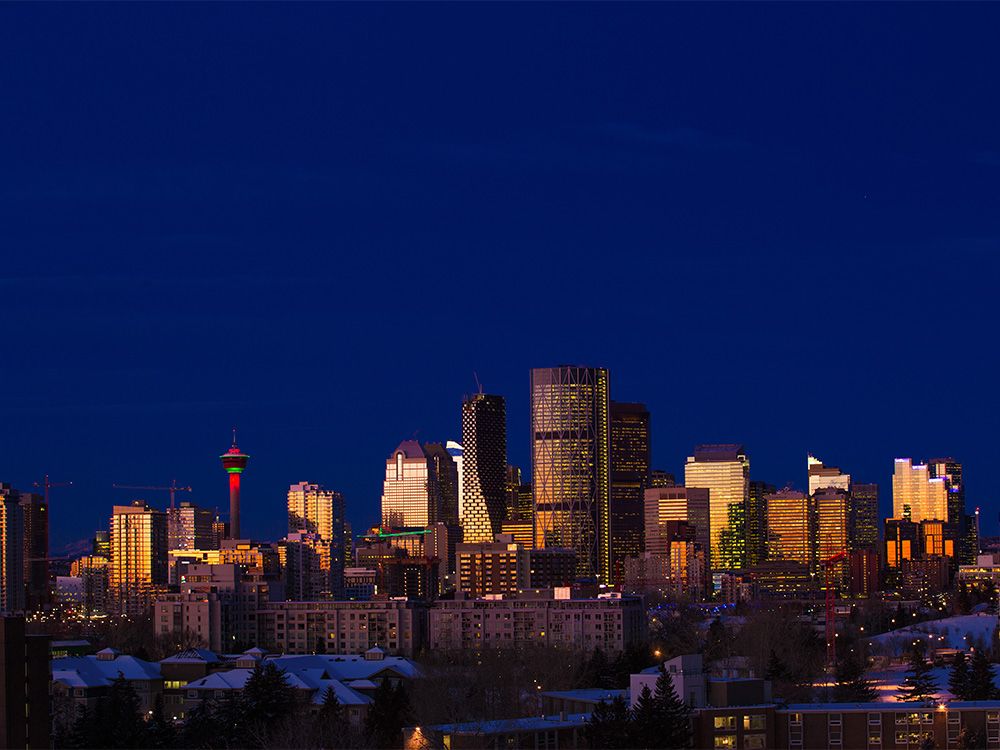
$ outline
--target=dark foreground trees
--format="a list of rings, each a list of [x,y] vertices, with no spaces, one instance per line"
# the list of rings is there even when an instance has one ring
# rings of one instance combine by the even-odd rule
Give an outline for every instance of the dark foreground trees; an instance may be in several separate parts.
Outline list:
[[[625,748],[679,750],[690,746],[692,737],[691,728],[691,710],[677,695],[670,674],[661,669],[654,691],[644,687],[637,698],[634,706],[629,710],[622,699],[618,698],[610,703],[601,702],[588,721],[584,731],[590,748]]]

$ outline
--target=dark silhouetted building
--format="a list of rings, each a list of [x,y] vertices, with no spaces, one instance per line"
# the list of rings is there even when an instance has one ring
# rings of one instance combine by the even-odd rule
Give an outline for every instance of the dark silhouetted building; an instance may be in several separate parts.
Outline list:
[[[538,589],[559,587],[572,585],[576,577],[577,564],[575,549],[549,547],[542,549],[533,549],[529,551],[529,563],[530,569],[528,586]]]
[[[748,565],[755,565],[767,558],[767,511],[765,497],[776,492],[776,486],[760,481],[750,481],[749,485],[745,516],[746,552]]]
[[[638,556],[643,550],[643,533],[644,491],[648,484],[650,467],[650,414],[644,404],[610,401],[610,521],[612,576],[613,582],[620,583],[623,573],[625,557]]]
[[[439,518],[441,522],[451,526],[459,526],[459,469],[455,460],[442,443],[424,443],[424,451],[431,463],[431,469],[435,476],[441,499]]]
[[[42,635],[26,635],[24,617],[0,617],[0,717],[0,742],[4,748],[51,748],[51,736],[49,700],[50,661],[49,656],[49,637]]]
[[[27,609],[32,611],[41,609],[50,602],[49,579],[49,518],[48,505],[41,495],[21,492],[19,495],[24,517],[24,579],[26,591],[25,601]]]
[[[676,485],[676,480],[673,473],[659,469],[652,469],[650,473],[648,486],[651,488],[672,487]]]
[[[877,549],[879,538],[879,520],[878,505],[879,497],[877,484],[853,483],[851,487],[851,501],[848,539],[852,549]]]

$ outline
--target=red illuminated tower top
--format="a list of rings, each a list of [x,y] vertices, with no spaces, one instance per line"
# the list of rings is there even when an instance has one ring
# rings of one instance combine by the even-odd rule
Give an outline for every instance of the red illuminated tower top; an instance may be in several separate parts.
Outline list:
[[[233,444],[228,451],[220,456],[223,466],[229,475],[230,503],[229,538],[234,539],[240,539],[240,481],[241,475],[249,460],[249,456],[241,452],[237,445],[235,428],[233,428]]]
[[[249,456],[241,452],[237,445],[236,438],[236,430],[234,427],[233,432],[233,441],[229,450],[220,456],[223,466],[228,473],[233,474],[241,474],[245,468],[249,460]]]

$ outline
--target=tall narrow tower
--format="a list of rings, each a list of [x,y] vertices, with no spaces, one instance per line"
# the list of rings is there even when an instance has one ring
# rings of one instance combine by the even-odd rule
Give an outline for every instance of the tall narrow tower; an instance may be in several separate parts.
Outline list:
[[[236,443],[236,431],[234,427],[233,432],[233,442],[231,448],[225,453],[220,456],[223,467],[229,475],[230,501],[230,514],[229,539],[240,539],[240,481],[241,475],[249,460],[249,456],[241,452]]]

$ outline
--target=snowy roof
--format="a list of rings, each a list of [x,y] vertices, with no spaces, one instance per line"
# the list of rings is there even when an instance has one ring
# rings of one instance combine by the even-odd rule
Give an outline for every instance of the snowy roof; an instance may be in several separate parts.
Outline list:
[[[564,716],[557,715],[496,720],[436,725],[428,727],[426,729],[452,734],[488,734],[535,731],[549,729],[580,727],[584,725],[590,717],[590,713],[577,713]]]
[[[372,679],[387,674],[404,678],[418,677],[420,672],[416,664],[410,660],[402,657],[386,657],[375,660],[356,655],[311,654],[313,655],[291,655],[272,657],[269,661],[288,671],[310,668],[325,669],[331,678],[341,680]]]
[[[201,649],[195,648],[182,651],[164,659],[159,663],[216,663],[220,661],[219,657],[213,652],[207,649]]]
[[[542,692],[541,696],[596,704],[602,701],[610,702],[618,697],[626,698],[628,690],[612,690],[597,688],[587,688],[564,691],[556,691]]]
[[[285,677],[289,685],[296,690],[308,691],[312,693],[312,703],[322,703],[327,689],[332,687],[341,705],[362,705],[370,703],[371,699],[357,692],[335,679],[330,679],[322,669],[305,669],[295,672],[288,672]],[[216,672],[187,684],[185,689],[198,690],[242,690],[253,671],[249,669],[234,669]]]
[[[79,656],[70,656],[53,659],[51,663],[53,679],[78,687],[98,687],[110,685],[120,674],[124,679],[132,681],[162,680],[158,664],[142,660],[132,656],[115,654],[114,658],[108,658],[109,654],[105,653],[103,660],[99,655]]]

